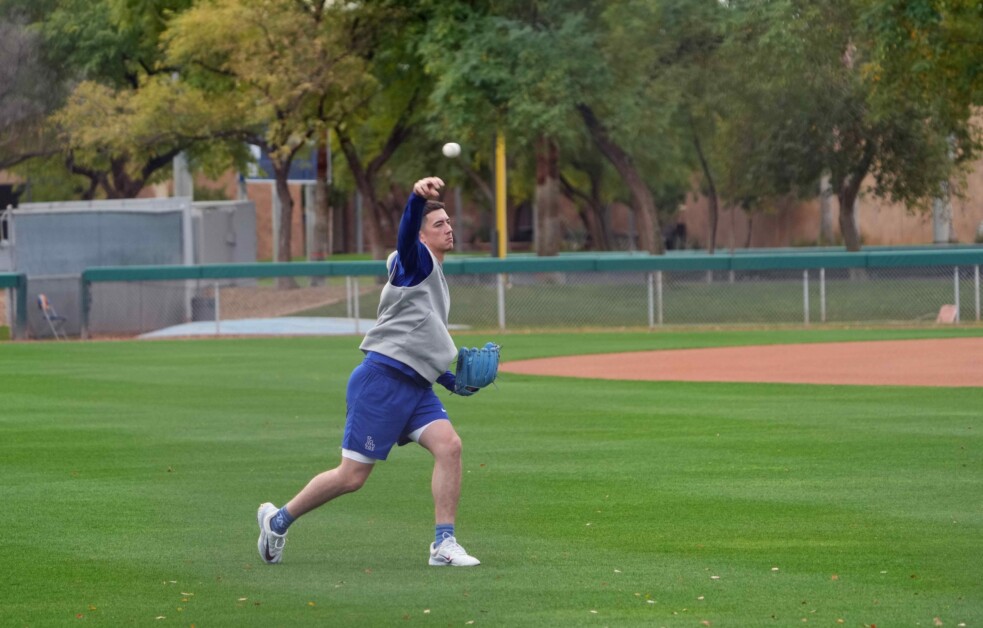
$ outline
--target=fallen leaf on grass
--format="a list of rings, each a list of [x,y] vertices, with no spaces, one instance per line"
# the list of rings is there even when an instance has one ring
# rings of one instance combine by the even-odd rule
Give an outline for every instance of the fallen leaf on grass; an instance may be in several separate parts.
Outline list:
[[[236,600],[240,602],[246,601],[249,599],[246,597],[241,597]]]
[[[711,578],[713,580],[719,580],[721,577],[718,575],[712,575]]]
[[[310,601],[306,604],[310,607],[315,607],[316,605],[317,604],[313,601]]]
[[[933,625],[937,627],[940,627],[944,625],[942,621],[939,617],[934,617],[933,620]]]
[[[166,619],[166,616],[159,616],[155,617],[155,620],[162,620]]]

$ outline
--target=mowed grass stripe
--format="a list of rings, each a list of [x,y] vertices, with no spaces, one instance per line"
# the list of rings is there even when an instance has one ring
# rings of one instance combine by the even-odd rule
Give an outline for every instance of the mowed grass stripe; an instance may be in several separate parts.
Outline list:
[[[846,625],[980,624],[983,602],[978,546],[983,534],[982,392],[972,389],[615,382],[505,375],[497,388],[466,399],[442,396],[465,442],[465,489],[458,524],[462,542],[484,561],[476,570],[426,568],[426,546],[432,533],[429,455],[414,446],[398,449],[361,490],[302,519],[292,530],[283,566],[262,566],[255,552],[255,507],[267,498],[282,503],[316,473],[337,463],[344,412],[344,385],[359,357],[356,338],[155,342],[14,344],[0,347],[0,466],[4,479],[4,624],[17,625],[117,624],[202,625],[503,625],[778,625],[801,624]],[[980,330],[852,330],[594,334],[518,334],[501,337],[508,358],[635,349],[980,334]],[[481,336],[459,336],[460,344],[479,344]]]

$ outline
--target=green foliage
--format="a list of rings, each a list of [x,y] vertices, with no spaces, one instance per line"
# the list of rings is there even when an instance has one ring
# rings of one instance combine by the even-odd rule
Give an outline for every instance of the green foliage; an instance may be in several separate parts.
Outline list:
[[[54,202],[85,196],[90,184],[85,178],[71,173],[66,167],[60,155],[43,159],[33,159],[12,168],[12,172],[26,182],[27,188],[20,202]]]
[[[814,195],[820,176],[827,171],[840,194],[871,173],[874,195],[920,208],[981,151],[981,134],[971,115],[983,102],[983,11],[974,0],[805,1],[617,0],[602,3],[579,0],[512,0],[332,3],[285,0],[0,0],[0,25],[15,24],[2,40],[34,42],[37,54],[10,81],[0,66],[0,81],[28,103],[9,107],[0,88],[0,165],[58,154],[70,172],[88,178],[79,194],[127,195],[167,176],[172,155],[187,150],[195,168],[211,173],[245,162],[244,140],[264,144],[282,168],[314,136],[333,128],[336,154],[342,154],[338,133],[345,134],[349,167],[334,170],[339,188],[369,187],[383,197],[428,171],[449,170],[481,199],[491,177],[491,136],[500,129],[508,136],[512,200],[520,201],[533,194],[535,142],[545,135],[558,143],[563,176],[588,212],[614,200],[637,201],[602,160],[577,108],[589,106],[610,138],[627,156],[666,219],[687,191],[718,192],[723,204],[761,212],[788,195]],[[465,155],[450,169],[437,148],[450,138],[465,146]]]
[[[596,34],[583,11],[569,10],[570,2],[538,3],[534,21],[526,19],[533,10],[509,12],[509,3],[494,4],[490,13],[459,5],[458,11],[435,16],[420,47],[426,61],[426,71],[436,79],[430,96],[444,132],[472,141],[482,139],[496,129],[504,130],[517,142],[529,146],[540,134],[562,139],[577,131],[569,125],[573,110],[585,91],[598,88],[597,80],[604,78],[596,53]]]

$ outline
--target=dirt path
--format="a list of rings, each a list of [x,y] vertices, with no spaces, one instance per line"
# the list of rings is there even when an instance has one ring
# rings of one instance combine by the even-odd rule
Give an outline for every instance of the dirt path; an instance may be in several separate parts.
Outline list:
[[[538,359],[509,362],[502,365],[502,372],[587,378],[655,381],[755,382],[829,384],[927,386],[983,386],[983,338],[946,339],[832,343],[715,348],[638,352]]]

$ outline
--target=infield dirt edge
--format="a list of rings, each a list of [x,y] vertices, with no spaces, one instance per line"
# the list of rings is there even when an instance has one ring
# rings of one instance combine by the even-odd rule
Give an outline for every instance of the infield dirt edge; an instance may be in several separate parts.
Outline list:
[[[502,363],[500,370],[507,373],[635,381],[671,381],[911,386],[974,387],[983,386],[983,338],[962,338],[870,341],[726,347],[648,351],[542,358]]]

